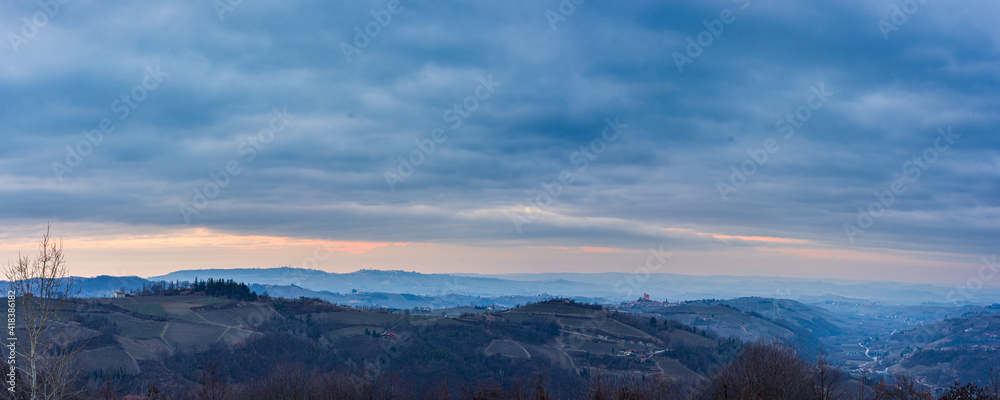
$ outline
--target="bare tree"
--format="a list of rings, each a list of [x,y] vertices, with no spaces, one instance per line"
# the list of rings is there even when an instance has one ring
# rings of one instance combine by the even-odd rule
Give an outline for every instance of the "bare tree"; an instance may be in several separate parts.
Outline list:
[[[25,336],[17,338],[17,368],[20,372],[22,385],[19,389],[29,400],[54,400],[66,398],[76,394],[72,389],[79,372],[74,362],[81,347],[71,347],[72,333],[68,325],[59,322],[77,294],[69,277],[61,242],[57,244],[51,240],[49,228],[39,244],[37,258],[19,254],[16,261],[8,262],[4,268],[4,272],[14,296],[18,296],[16,314]]]
[[[799,356],[795,350],[784,343],[777,341],[772,342],[757,342],[746,345],[735,361],[719,370],[708,384],[704,397],[715,400],[754,400],[759,399],[790,400],[815,399],[815,385],[812,365]]]
[[[841,398],[840,386],[845,376],[844,372],[835,366],[830,364],[825,356],[818,358],[815,368],[815,375],[814,379],[815,389],[818,398],[824,400],[837,400]]]
[[[934,398],[931,392],[916,381],[913,377],[903,374],[898,374],[893,376],[894,383],[886,393],[888,399],[911,400],[929,400]]]
[[[995,362],[994,365],[989,368],[988,382],[989,386],[989,390],[994,400],[1000,400],[1000,363]]]
[[[219,370],[216,362],[211,362],[201,371],[201,384],[192,397],[197,400],[226,400],[231,398],[230,387],[227,383],[223,381],[224,376]]]
[[[870,388],[872,392],[870,398],[873,400],[930,400],[934,399],[933,394],[909,376],[901,374],[897,374],[890,377],[893,382],[891,384],[885,380],[881,380],[872,384]]]

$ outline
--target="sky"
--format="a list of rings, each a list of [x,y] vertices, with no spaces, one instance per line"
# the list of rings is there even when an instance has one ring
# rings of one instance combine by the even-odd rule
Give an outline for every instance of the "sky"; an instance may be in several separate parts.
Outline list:
[[[995,261],[1000,233],[1000,31],[997,2],[873,1],[808,2],[740,0],[684,2],[508,1],[280,1],[200,0],[163,2],[7,1],[0,4],[0,120],[0,260],[31,252],[48,225],[63,243],[73,275],[158,275],[179,269],[297,266],[341,273],[366,268],[475,273],[552,272],[658,272],[704,275],[750,275],[1000,285]]]

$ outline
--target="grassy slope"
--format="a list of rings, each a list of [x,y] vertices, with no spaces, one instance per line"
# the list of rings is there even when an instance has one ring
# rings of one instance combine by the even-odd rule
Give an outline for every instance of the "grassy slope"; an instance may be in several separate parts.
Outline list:
[[[257,334],[249,329],[279,315],[270,306],[263,304],[239,304],[219,298],[198,295],[146,296],[95,300],[91,302],[94,306],[109,305],[120,308],[118,312],[101,310],[97,315],[105,317],[120,328],[117,344],[96,349],[87,350],[84,355],[89,361],[84,363],[89,369],[104,369],[136,372],[136,360],[154,360],[160,352],[178,349],[204,349],[216,342],[238,344]],[[227,305],[217,310],[210,307]]]

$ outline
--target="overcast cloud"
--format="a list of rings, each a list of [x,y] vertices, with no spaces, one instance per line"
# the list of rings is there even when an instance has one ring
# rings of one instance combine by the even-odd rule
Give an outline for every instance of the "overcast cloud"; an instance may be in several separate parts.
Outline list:
[[[0,222],[9,238],[38,236],[28,225],[135,227],[136,232],[193,227],[238,234],[370,242],[409,242],[478,247],[575,246],[641,250],[660,243],[675,251],[717,251],[775,246],[841,252],[909,252],[939,262],[969,263],[995,253],[1000,232],[1000,50],[999,5],[991,2],[791,1],[610,2],[489,1],[377,1],[245,1],[231,8],[222,1],[124,2],[68,1],[31,35],[40,3],[18,0],[1,4],[0,117],[4,127],[0,156]],[[213,184],[224,186],[206,205],[197,196]],[[872,208],[897,179],[898,195]],[[101,129],[103,118],[112,131],[90,139],[82,132]],[[747,162],[754,168],[751,176],[732,176]],[[858,210],[883,211],[868,223]],[[66,147],[91,152],[76,159]],[[790,241],[734,240],[757,236]],[[845,223],[864,231],[845,234]],[[357,39],[366,28],[378,35]],[[419,161],[411,170],[399,160]]]

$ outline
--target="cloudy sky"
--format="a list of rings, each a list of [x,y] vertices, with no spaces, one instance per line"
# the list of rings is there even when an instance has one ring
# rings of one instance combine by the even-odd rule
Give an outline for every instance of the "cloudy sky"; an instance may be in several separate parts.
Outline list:
[[[691,274],[765,275],[959,283],[983,273],[987,285],[1000,285],[980,261],[1000,252],[1000,48],[999,5],[992,2],[841,1],[809,2],[738,0],[686,2],[420,1],[195,0],[162,2],[14,1],[0,3],[0,122],[0,259],[31,251],[48,223],[63,241],[74,275],[155,275],[178,269],[294,265],[339,272],[373,268],[432,272],[653,271]],[[673,254],[672,259],[648,264],[650,249]]]

